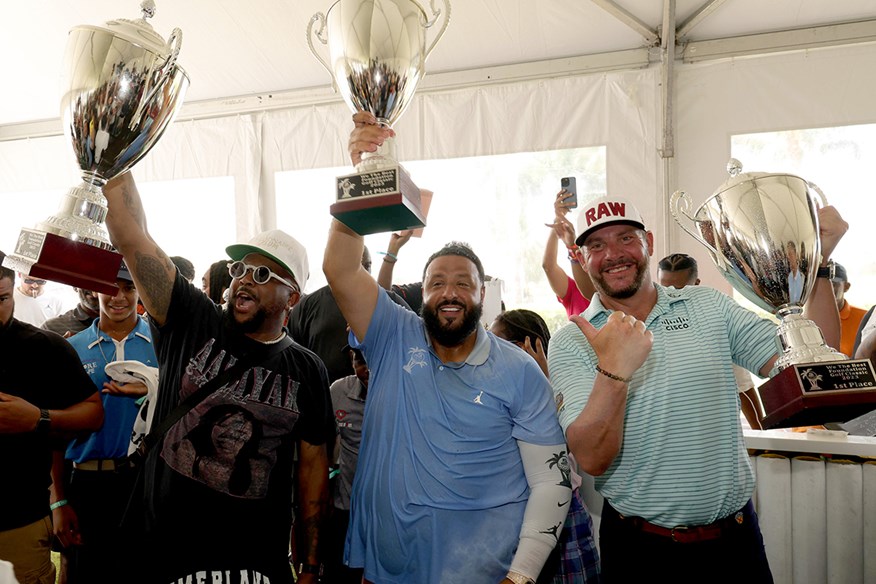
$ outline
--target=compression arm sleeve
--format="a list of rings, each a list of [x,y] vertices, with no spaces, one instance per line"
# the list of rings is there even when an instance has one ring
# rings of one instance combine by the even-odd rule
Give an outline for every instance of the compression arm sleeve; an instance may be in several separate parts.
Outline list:
[[[561,534],[571,499],[570,469],[565,444],[544,446],[524,442],[517,440],[526,477],[530,488],[530,494],[525,510],[518,548],[509,570],[536,580],[547,558],[556,545]]]

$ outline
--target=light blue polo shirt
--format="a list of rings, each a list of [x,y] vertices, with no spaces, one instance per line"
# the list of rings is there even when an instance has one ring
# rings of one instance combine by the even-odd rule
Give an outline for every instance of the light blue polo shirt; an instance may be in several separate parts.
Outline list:
[[[68,339],[78,354],[86,371],[99,393],[104,409],[104,423],[101,429],[83,438],[74,439],[67,448],[65,458],[78,463],[89,460],[122,458],[127,455],[134,422],[139,409],[135,398],[102,393],[104,383],[111,380],[105,372],[106,364],[113,361],[134,360],[156,368],[157,361],[148,324],[138,315],[136,326],[126,338],[119,343],[98,329],[99,319],[86,329]]]
[[[533,359],[520,349],[478,327],[475,348],[464,363],[443,364],[432,351],[421,317],[395,304],[386,294],[380,294],[364,342],[359,345],[351,334],[351,345],[361,348],[371,371],[359,460],[354,483],[346,555],[350,566],[365,567],[365,579],[383,583],[419,583],[457,582],[495,584],[506,575],[517,546],[529,490],[516,440],[542,445],[559,445],[565,450],[563,434],[558,425],[549,384]]]
[[[679,290],[657,286],[658,299],[645,324],[654,336],[653,348],[645,362],[634,374],[628,390],[622,447],[607,471],[595,479],[596,489],[623,515],[638,516],[665,527],[707,524],[740,509],[750,498],[755,482],[741,431],[737,392],[732,363],[756,373],[777,351],[774,322],[763,319],[713,288],[689,286]],[[548,360],[551,379],[559,407],[559,418],[564,432],[585,407],[596,375],[596,355],[574,322],[561,328],[551,339]],[[604,325],[610,313],[596,293],[584,315],[597,329]]]

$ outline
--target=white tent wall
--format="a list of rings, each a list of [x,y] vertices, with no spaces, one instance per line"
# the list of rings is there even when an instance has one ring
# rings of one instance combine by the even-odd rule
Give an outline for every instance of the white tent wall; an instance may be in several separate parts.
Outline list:
[[[701,259],[705,283],[729,291],[729,287],[713,268],[705,250],[666,218],[668,193],[663,193],[663,163],[659,153],[662,131],[659,65],[644,69],[542,79],[448,90],[423,89],[396,126],[400,160],[436,159],[607,145],[607,190],[634,199],[656,233],[656,256],[681,249]],[[679,187],[689,192],[698,205],[725,179],[724,167],[730,154],[730,138],[733,134],[873,122],[876,110],[872,103],[876,81],[864,72],[875,70],[876,52],[871,44],[676,65],[676,157],[671,164]],[[235,184],[237,238],[243,238],[276,225],[273,176],[280,171],[349,165],[345,141],[351,127],[350,113],[339,99],[322,100],[318,104],[205,119],[177,119],[151,152],[134,169],[138,181],[155,181],[231,175]],[[51,136],[0,142],[0,194],[55,189],[61,192],[77,182],[71,152],[63,137]],[[461,178],[458,192],[438,194],[446,198],[474,196]],[[674,188],[675,177],[669,177],[667,192]]]

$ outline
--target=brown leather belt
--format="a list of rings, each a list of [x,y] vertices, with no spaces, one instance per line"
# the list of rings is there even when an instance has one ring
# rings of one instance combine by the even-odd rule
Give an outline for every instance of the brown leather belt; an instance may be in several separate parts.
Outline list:
[[[643,532],[668,538],[677,543],[695,543],[719,539],[731,528],[737,528],[745,523],[745,507],[737,512],[709,524],[698,526],[679,526],[668,528],[651,523],[639,517],[626,517],[618,512],[618,517],[626,524],[631,525]]]
[[[73,462],[73,468],[77,470],[88,471],[111,471],[122,470],[125,459],[94,459],[81,462]]]

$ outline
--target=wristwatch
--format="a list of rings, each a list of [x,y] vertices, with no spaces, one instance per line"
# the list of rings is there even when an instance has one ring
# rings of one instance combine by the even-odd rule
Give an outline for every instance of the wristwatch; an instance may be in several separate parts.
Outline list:
[[[322,564],[317,565],[313,564],[304,563],[300,563],[298,567],[298,574],[313,574],[322,577],[323,575],[323,568]]]
[[[817,271],[817,278],[826,278],[830,280],[833,280],[835,276],[835,265],[833,261],[830,261],[827,266],[819,267]]]
[[[40,416],[38,420],[37,424],[35,428],[35,432],[43,435],[47,435],[51,428],[51,420],[49,412],[47,409],[40,409]]]

